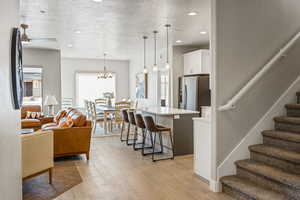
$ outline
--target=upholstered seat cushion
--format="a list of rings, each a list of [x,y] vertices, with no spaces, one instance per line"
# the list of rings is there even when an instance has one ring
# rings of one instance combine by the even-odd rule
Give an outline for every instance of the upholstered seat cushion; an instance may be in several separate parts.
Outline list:
[[[27,128],[40,127],[41,125],[41,124],[40,120],[36,119],[22,119],[21,122],[22,128]]]

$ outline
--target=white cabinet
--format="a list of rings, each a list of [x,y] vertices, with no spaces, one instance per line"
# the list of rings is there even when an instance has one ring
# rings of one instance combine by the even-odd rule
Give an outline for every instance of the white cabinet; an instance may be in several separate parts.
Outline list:
[[[194,123],[194,172],[201,177],[208,181],[212,180],[211,179],[211,122],[210,118],[195,118],[193,119]]]
[[[184,55],[184,75],[201,74],[209,74],[211,73],[210,58],[210,51],[208,50],[198,50],[185,54]]]

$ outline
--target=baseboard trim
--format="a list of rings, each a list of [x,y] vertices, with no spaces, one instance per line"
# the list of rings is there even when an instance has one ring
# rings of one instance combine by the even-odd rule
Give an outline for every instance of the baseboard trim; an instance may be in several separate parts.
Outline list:
[[[211,191],[216,192],[222,192],[222,187],[220,181],[218,181],[210,180],[209,187]]]

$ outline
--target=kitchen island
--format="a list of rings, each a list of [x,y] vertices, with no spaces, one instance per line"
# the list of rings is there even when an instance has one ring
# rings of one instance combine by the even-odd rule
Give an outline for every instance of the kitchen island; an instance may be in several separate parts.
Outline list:
[[[167,127],[171,128],[173,136],[174,142],[174,156],[182,155],[193,154],[194,150],[193,131],[193,117],[199,117],[200,112],[180,109],[175,108],[161,107],[148,107],[138,109],[145,115],[151,115],[154,119],[157,124]],[[164,138],[165,143],[164,145],[170,147],[170,142],[168,138]]]

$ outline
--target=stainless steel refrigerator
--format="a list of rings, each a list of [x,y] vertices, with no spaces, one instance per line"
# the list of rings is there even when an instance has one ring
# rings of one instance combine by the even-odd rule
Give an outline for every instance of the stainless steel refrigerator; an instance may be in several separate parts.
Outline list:
[[[179,108],[185,109],[188,110],[200,111],[201,113],[201,107],[204,106],[210,106],[211,104],[211,100],[209,80],[210,76],[206,74],[200,75],[192,75],[184,76],[179,78]]]

